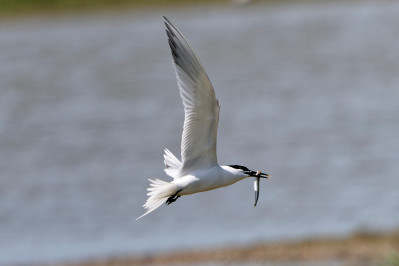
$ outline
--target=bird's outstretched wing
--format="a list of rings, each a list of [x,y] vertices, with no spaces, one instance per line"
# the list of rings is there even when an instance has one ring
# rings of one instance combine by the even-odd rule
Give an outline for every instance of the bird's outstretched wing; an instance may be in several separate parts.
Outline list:
[[[217,164],[216,145],[218,123],[220,107],[212,85],[203,67],[195,53],[186,39],[172,23],[164,16],[166,31],[168,38],[175,65],[176,74],[181,97],[183,102],[185,115],[181,146],[182,168],[180,169],[183,173],[190,170],[209,167]]]

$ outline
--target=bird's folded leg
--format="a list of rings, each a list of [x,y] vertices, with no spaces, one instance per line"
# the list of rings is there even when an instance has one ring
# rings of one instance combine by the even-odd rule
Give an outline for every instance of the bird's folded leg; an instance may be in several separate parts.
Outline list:
[[[168,205],[176,201],[180,196],[176,195],[182,190],[178,190],[175,194],[169,197],[166,202],[166,205]]]

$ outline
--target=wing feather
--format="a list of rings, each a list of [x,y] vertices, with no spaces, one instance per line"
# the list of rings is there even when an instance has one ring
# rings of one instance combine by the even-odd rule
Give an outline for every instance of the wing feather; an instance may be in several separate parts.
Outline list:
[[[216,147],[217,132],[220,107],[212,85],[204,69],[197,56],[186,39],[180,32],[168,19],[164,17],[169,44],[175,65],[175,69],[179,88],[184,107],[185,117],[182,136],[181,149],[182,165],[180,170],[183,172],[190,170],[199,168],[210,167],[217,164]]]

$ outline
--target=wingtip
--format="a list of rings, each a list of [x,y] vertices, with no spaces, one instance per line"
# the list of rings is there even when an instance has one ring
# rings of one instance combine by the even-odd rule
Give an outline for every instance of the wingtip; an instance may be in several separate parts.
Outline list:
[[[172,31],[173,26],[171,22],[164,16],[162,16],[164,20],[164,24],[166,28],[166,32],[168,36],[169,40],[171,38],[173,34],[173,29]]]
[[[163,19],[165,24],[171,24],[171,23],[167,17],[163,16],[162,17]]]
[[[162,16],[164,20],[164,23],[166,27],[166,32],[171,34],[171,36],[175,36],[177,34],[174,32],[180,32],[177,29],[172,23],[169,19],[164,16]]]

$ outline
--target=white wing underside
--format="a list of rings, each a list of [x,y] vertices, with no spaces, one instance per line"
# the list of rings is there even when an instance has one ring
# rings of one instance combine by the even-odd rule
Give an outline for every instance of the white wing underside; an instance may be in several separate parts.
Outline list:
[[[220,105],[215,96],[215,92],[203,67],[195,53],[188,42],[182,34],[164,17],[169,42],[175,65],[175,69],[181,96],[183,102],[185,115],[181,145],[181,166],[177,169],[176,159],[180,163],[169,151],[165,151],[165,166],[167,162],[166,158],[170,158],[171,166],[165,170],[169,175],[176,174],[172,171],[179,171],[181,175],[195,169],[206,168],[217,165],[216,144]]]

